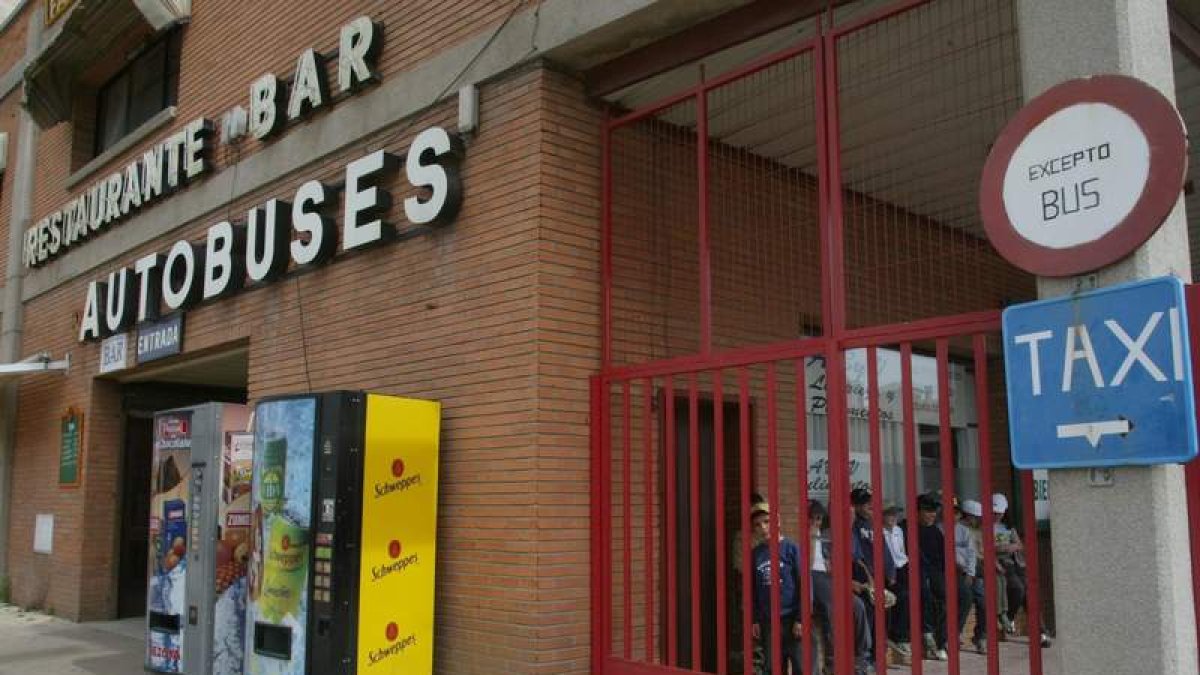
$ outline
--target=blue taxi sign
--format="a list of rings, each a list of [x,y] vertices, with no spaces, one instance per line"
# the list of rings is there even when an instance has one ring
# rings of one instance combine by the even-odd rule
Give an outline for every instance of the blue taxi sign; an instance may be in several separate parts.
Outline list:
[[[1004,311],[1002,324],[1013,465],[1023,469],[1098,467],[1184,463],[1197,455],[1197,438],[1191,361],[1183,283],[1173,277],[1165,277],[1009,307]]]

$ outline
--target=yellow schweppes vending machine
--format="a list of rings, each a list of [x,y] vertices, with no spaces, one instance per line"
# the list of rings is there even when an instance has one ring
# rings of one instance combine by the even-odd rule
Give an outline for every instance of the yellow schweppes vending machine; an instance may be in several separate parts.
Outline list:
[[[267,398],[255,407],[253,479],[245,673],[249,675],[337,675],[346,674],[427,675],[433,672],[434,607],[440,403],[361,392],[335,392]]]

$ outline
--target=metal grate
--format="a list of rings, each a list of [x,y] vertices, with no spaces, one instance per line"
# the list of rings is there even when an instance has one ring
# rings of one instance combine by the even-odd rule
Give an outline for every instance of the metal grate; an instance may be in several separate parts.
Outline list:
[[[1021,103],[1014,5],[1008,0],[938,0],[853,30],[836,40],[838,157],[841,184],[840,219],[844,226],[847,322],[853,328],[989,309],[1036,296],[1033,278],[1008,265],[994,253],[982,230],[978,207],[978,180],[992,141]]]
[[[779,560],[778,534],[797,542],[804,571],[815,549],[807,528],[810,498],[829,507],[831,614],[814,623],[812,596],[803,594],[804,664],[815,652],[831,656],[840,673],[852,670],[851,544],[850,491],[870,485],[877,514],[885,502],[904,504],[913,519],[917,494],[941,489],[942,521],[953,532],[951,498],[1019,492],[1008,472],[993,471],[1007,444],[998,330],[1000,306],[1035,295],[1033,279],[1002,263],[983,239],[975,209],[978,176],[992,139],[1021,101],[1011,0],[866,1],[839,6],[832,30],[807,21],[627,88],[609,98],[615,109],[605,127],[604,364],[593,384],[595,499],[593,503],[594,670],[599,673],[751,673],[757,670],[751,616],[750,494],[766,497],[774,515],[766,548],[771,561]],[[951,673],[998,673],[1002,651],[993,639],[986,658],[959,654],[956,620],[945,621]],[[924,569],[912,579],[957,588],[952,539],[944,539],[941,570]],[[1040,618],[1036,546],[1030,546],[1028,624],[1036,637]],[[1022,532],[1033,542],[1032,476],[1021,473]],[[772,654],[778,649],[780,588],[777,573],[770,586]],[[1042,672],[1036,640],[1027,657],[1004,648],[1019,672]],[[887,630],[882,607],[873,607],[869,618],[880,636]],[[991,638],[997,635],[994,606],[980,619]],[[988,570],[997,562],[990,537],[984,537]],[[887,641],[879,639],[874,654],[881,673]],[[955,616],[957,594],[947,594],[943,611]],[[821,621],[833,626],[834,644],[822,639]],[[918,628],[913,672],[922,672]],[[920,592],[909,619],[921,623]],[[996,598],[998,580],[992,577],[985,593]],[[876,518],[872,546],[882,546]],[[787,672],[775,662],[770,675]]]

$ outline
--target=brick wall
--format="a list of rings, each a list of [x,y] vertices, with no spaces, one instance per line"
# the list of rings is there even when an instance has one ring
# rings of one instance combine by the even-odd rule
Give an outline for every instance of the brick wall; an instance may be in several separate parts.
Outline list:
[[[27,2],[23,8],[8,19],[7,24],[0,38],[0,74],[5,73],[20,61],[25,52],[28,21],[35,12],[44,12],[44,4],[40,2]]]

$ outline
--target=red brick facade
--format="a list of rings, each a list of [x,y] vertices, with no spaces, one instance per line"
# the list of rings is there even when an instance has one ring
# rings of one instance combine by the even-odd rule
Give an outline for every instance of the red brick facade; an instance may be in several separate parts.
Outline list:
[[[588,673],[590,652],[589,379],[600,363],[601,111],[575,76],[539,60],[511,69],[481,85],[479,132],[466,139],[462,212],[443,230],[336,259],[323,267],[188,310],[183,343],[187,356],[246,346],[249,399],[304,390],[359,389],[441,400],[443,409],[437,620],[437,673]],[[120,383],[98,376],[99,346],[76,341],[88,282],[181,240],[202,241],[207,227],[275,197],[287,199],[305,180],[339,181],[346,164],[377,148],[402,153],[416,132],[432,124],[456,127],[454,97],[400,120],[247,195],[209,205],[206,213],[26,302],[22,353],[72,354],[70,375],[27,378],[20,385],[9,559],[13,601],[81,621],[115,616],[124,416]],[[246,101],[249,84],[266,71],[289,77],[298,54],[308,46],[327,52],[336,47],[338,26],[363,13],[386,26],[380,69],[385,83],[447,49],[485,35],[532,2],[237,2],[198,2],[183,35],[176,119],[68,190],[66,180],[81,165],[77,124],[63,122],[40,132],[32,215],[34,223],[193,118],[215,118]],[[820,317],[814,185],[797,180],[748,181],[732,151],[713,164],[721,190],[747,198],[729,200],[714,220],[716,345],[728,347],[798,338]],[[614,202],[630,207],[617,215],[618,249],[617,348],[619,361],[632,362],[695,351],[695,299],[694,235],[687,217],[660,232],[683,273],[666,286],[658,284],[647,221],[664,222],[696,202],[686,183],[695,143],[681,150],[679,193],[657,202],[634,184]],[[879,245],[945,266],[946,276],[972,281],[947,291],[942,313],[993,307],[1032,288],[973,239],[889,238]],[[56,484],[60,415],[72,405],[86,414],[81,486],[63,489]],[[885,316],[886,296],[917,297],[912,287],[882,288],[879,279],[850,279],[851,293],[864,301],[857,322],[875,323],[918,311],[901,303]],[[766,266],[740,243],[737,214],[753,212],[760,244],[797,222],[791,254],[772,257]],[[216,146],[214,174],[230,172],[265,144],[249,139]],[[846,213],[849,237],[866,236],[868,220],[895,218],[887,206],[860,200]],[[34,518],[43,512],[56,514],[54,555],[32,553]],[[18,92],[0,102],[0,128],[15,141]],[[13,44],[25,36],[20,21],[0,37],[0,71]],[[0,228],[9,226],[11,166],[0,193]],[[121,61],[114,55],[84,75],[94,87]],[[787,205],[788,213],[752,210],[763,199]],[[283,137],[311,133],[311,121],[286,127]],[[407,189],[398,180],[386,185],[400,201]],[[1002,446],[1002,421],[993,414],[993,434]],[[760,275],[753,285],[740,281],[747,268]],[[340,115],[340,100],[316,116]],[[911,284],[943,284],[945,280],[905,278]],[[143,211],[171,209],[169,197]]]

